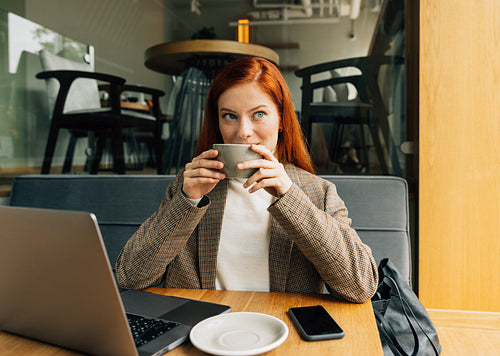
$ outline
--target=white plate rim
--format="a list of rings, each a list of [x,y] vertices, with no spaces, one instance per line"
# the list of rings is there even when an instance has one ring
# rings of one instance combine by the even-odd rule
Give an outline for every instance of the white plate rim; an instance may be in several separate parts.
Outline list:
[[[261,354],[271,350],[281,345],[285,341],[288,336],[289,332],[288,326],[280,319],[268,314],[253,312],[232,312],[218,315],[205,319],[197,324],[191,329],[190,334],[191,343],[198,349],[209,354],[221,356],[248,356]],[[247,316],[248,315],[256,315],[264,319],[270,320],[282,327],[284,331],[282,335],[275,341],[269,344],[256,349],[248,350],[241,350],[237,351],[218,349],[206,346],[198,341],[193,335],[199,328],[203,328],[208,323],[215,319],[221,318],[234,317],[234,318]]]

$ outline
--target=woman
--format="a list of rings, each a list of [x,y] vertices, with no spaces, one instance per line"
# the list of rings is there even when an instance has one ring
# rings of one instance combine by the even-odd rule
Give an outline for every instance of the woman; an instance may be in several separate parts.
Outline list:
[[[294,110],[289,90],[280,72],[272,63],[260,58],[244,58],[228,64],[215,78],[208,93],[204,121],[193,159],[167,188],[166,195],[159,208],[139,229],[126,244],[117,261],[116,270],[118,283],[124,287],[140,289],[164,282],[165,287],[250,290],[311,293],[322,292],[325,284],[330,294],[352,302],[365,302],[375,293],[377,282],[377,268],[369,247],[362,243],[355,230],[351,228],[345,205],[339,197],[333,184],[314,175],[311,161]],[[223,163],[213,159],[219,154],[211,148],[213,143],[240,143],[251,144],[251,149],[263,155],[262,159],[239,163],[238,169],[259,168],[248,180],[227,179],[221,170]]]

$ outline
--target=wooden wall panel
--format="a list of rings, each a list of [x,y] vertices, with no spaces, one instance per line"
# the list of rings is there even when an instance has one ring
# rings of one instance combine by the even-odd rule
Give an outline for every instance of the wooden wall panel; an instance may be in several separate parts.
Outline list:
[[[419,184],[419,295],[424,305],[429,308],[486,311],[500,311],[500,0],[465,1],[445,0],[420,0],[420,53]]]

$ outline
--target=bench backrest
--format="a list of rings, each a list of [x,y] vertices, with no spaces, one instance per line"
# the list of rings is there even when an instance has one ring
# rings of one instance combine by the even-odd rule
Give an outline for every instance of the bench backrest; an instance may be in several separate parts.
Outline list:
[[[113,264],[127,240],[138,228],[158,207],[165,194],[166,187],[175,177],[171,175],[80,175],[27,175],[14,178],[9,205],[55,209],[87,211],[94,213],[97,217],[110,260]],[[335,183],[340,197],[344,200],[355,228],[364,242],[371,247],[377,263],[383,258],[388,257],[396,266],[408,281],[411,274],[408,207],[408,194],[406,181],[402,178],[383,176],[339,176],[321,176]]]
[[[87,211],[96,215],[111,263],[114,264],[123,246],[130,237],[139,227],[158,207],[165,194],[166,187],[175,177],[159,175],[152,176],[130,175],[116,176],[112,175],[29,175],[14,178],[10,199],[10,205],[53,209]]]
[[[335,183],[339,196],[345,201],[352,223],[352,227],[355,228],[363,242],[370,246],[375,259],[378,265],[383,258],[389,258],[404,278],[411,283],[411,261],[409,223],[408,189],[407,182],[402,178],[390,176],[352,176],[339,175],[335,176],[321,176]]]

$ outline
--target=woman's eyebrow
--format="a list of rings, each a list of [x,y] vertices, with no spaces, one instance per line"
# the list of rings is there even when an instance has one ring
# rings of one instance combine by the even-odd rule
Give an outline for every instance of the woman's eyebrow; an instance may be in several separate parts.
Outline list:
[[[269,107],[265,104],[260,104],[262,105],[259,105],[251,109],[250,110],[250,111],[254,111],[259,109],[261,108],[265,108]]]
[[[257,106],[252,108],[248,110],[249,112],[257,110],[261,108],[265,108],[269,107],[265,104],[260,104],[262,105],[257,105]],[[236,112],[236,111],[229,108],[223,107],[219,109],[219,112],[225,111]]]
[[[219,109],[219,112],[226,111],[235,112],[234,110],[227,108],[223,107]]]

